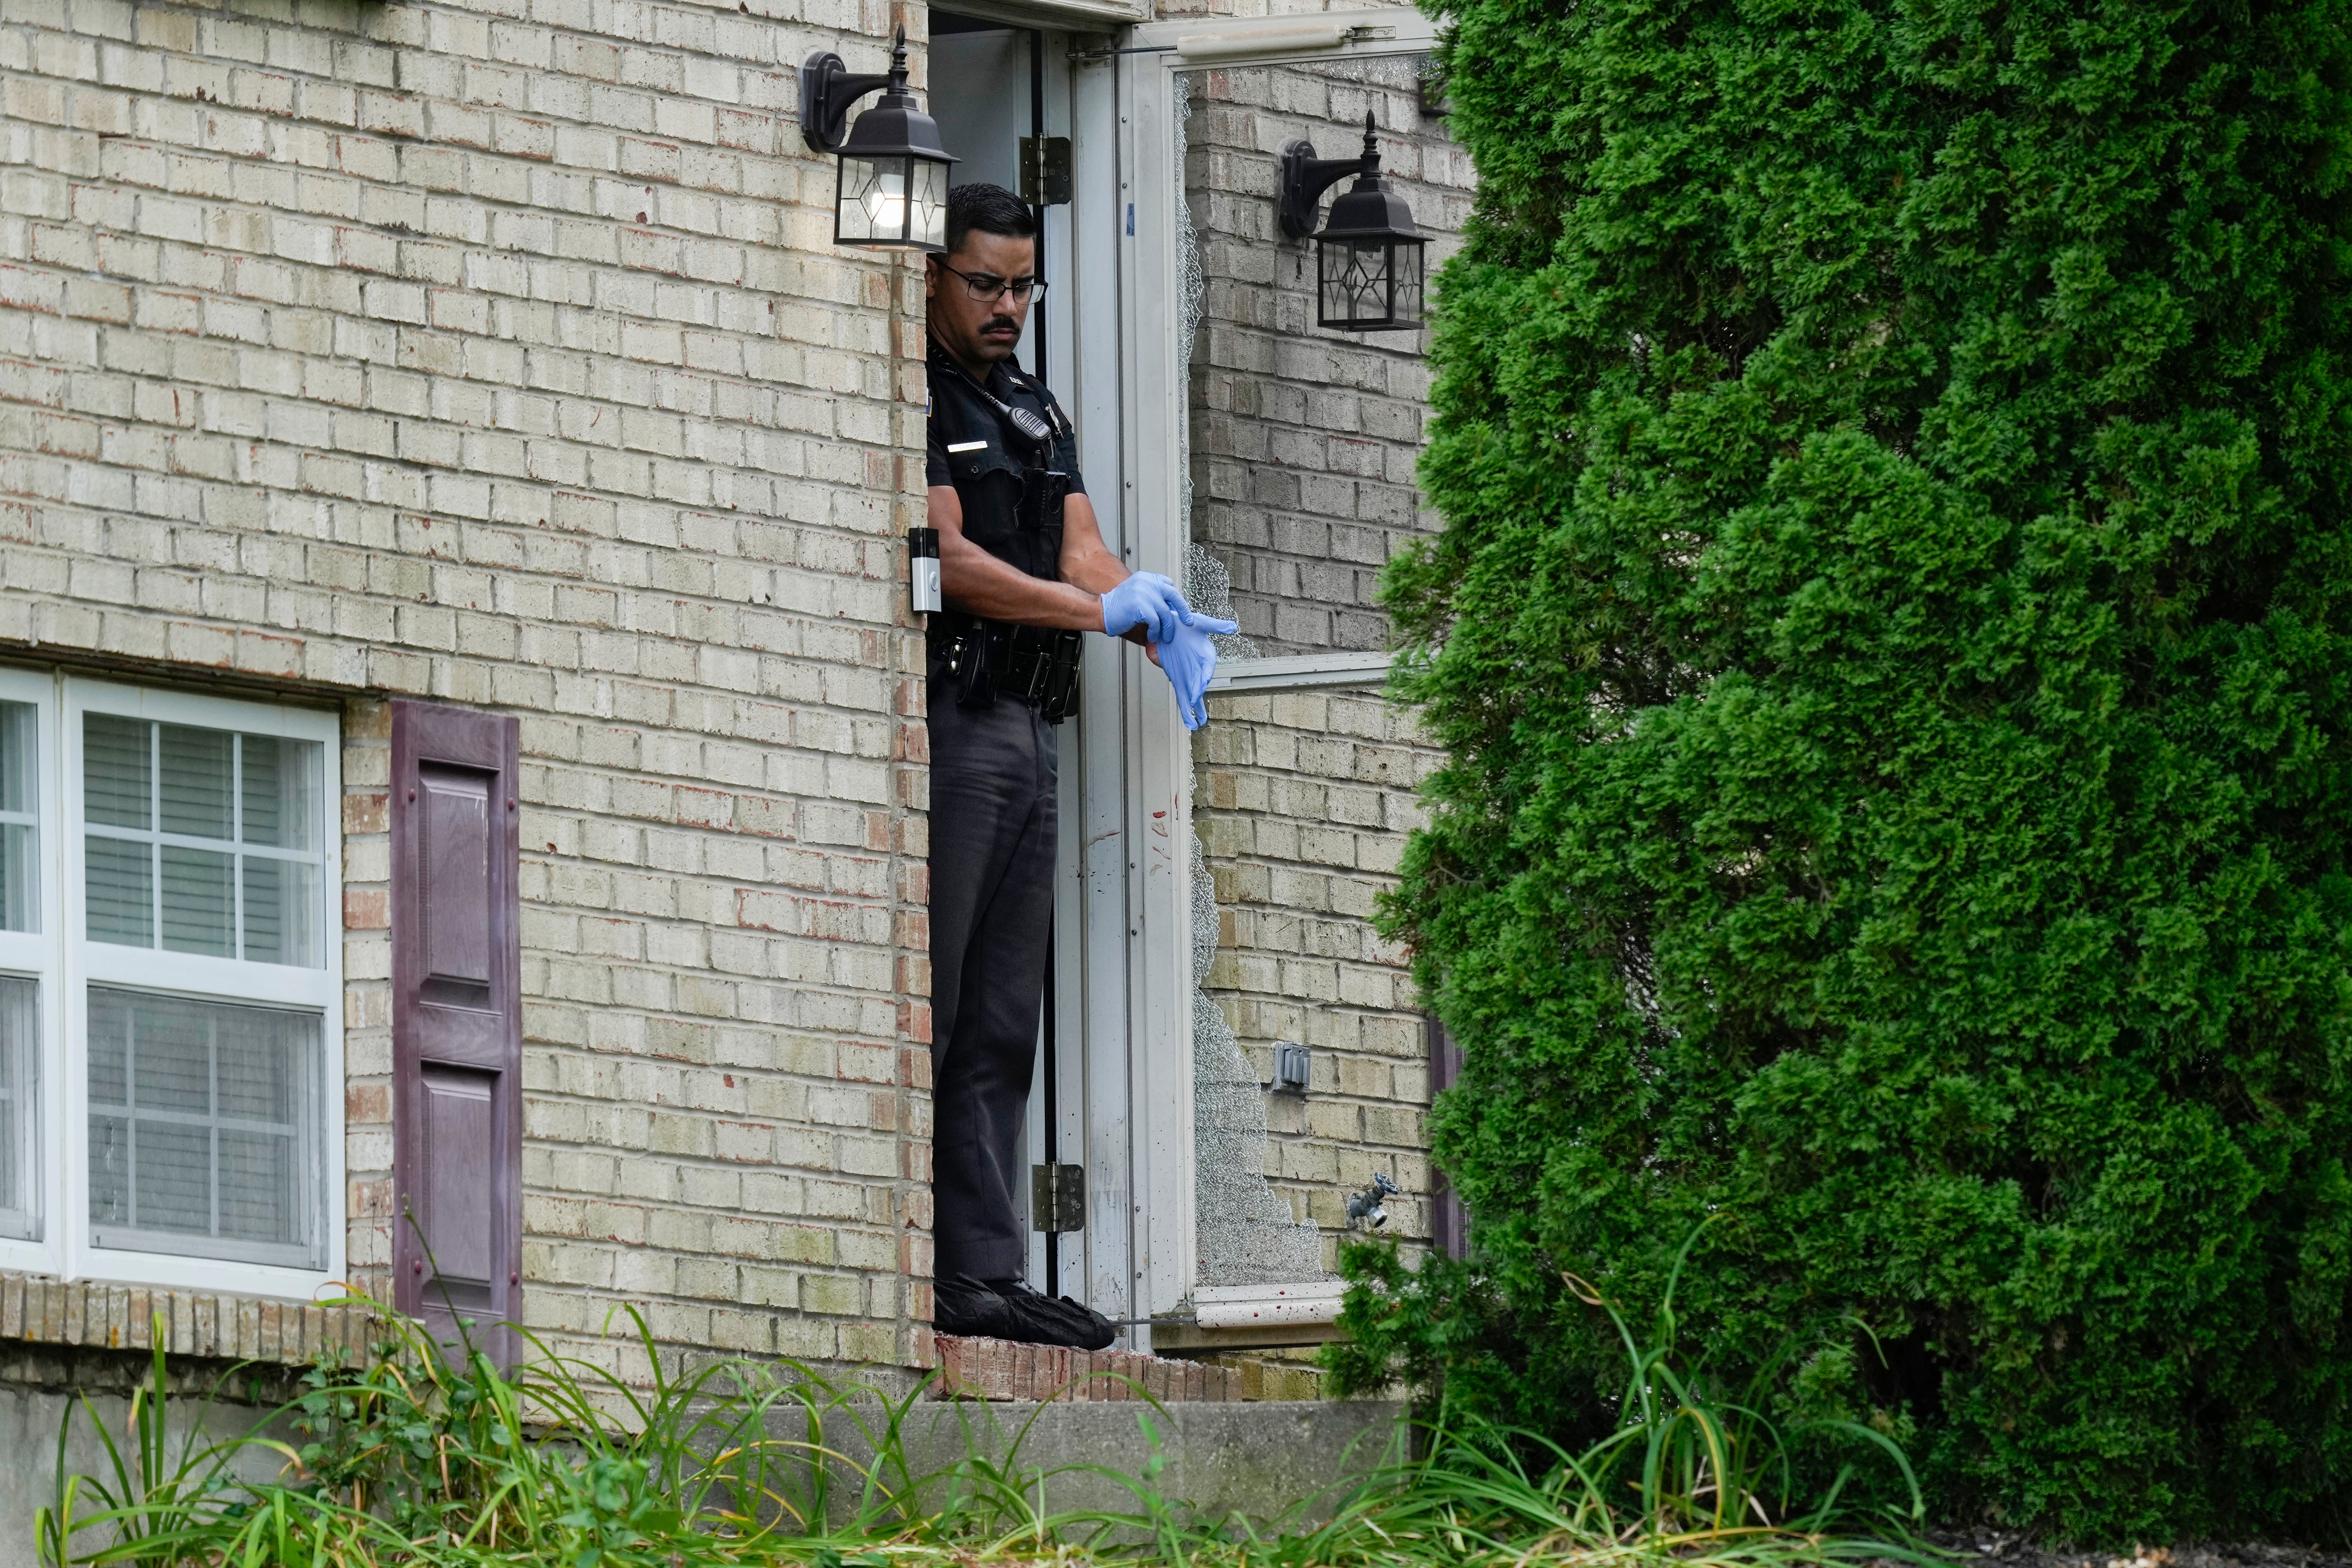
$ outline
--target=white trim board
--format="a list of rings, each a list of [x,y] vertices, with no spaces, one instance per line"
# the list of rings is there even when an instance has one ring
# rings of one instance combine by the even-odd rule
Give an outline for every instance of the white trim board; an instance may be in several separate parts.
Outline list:
[[[1167,62],[1171,68],[1195,68],[1213,61],[1221,66],[1268,65],[1347,54],[1368,55],[1418,54],[1435,48],[1436,25],[1414,6],[1396,5],[1270,18],[1181,18],[1142,25],[1132,28],[1128,47],[1169,51],[1179,57]]]
[[[1099,37],[1104,30],[1128,27],[1144,20],[1143,7],[1118,0],[955,0],[938,8],[1016,28],[1077,31]],[[1068,45],[1049,45],[1049,50],[1058,47],[1066,55]]]
[[[1376,687],[1386,685],[1394,659],[1390,653],[1339,652],[1230,660],[1219,662],[1209,689],[1211,695],[1261,694],[1322,688]]]
[[[1338,1279],[1293,1284],[1196,1288],[1192,1294],[1195,1321],[1201,1329],[1223,1329],[1329,1323],[1335,1321],[1344,1302],[1345,1283]]]

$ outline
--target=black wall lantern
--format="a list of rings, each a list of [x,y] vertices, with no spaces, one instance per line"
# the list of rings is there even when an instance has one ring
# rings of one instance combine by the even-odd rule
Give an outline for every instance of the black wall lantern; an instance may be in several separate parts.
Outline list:
[[[828,50],[813,53],[801,69],[801,121],[804,141],[814,151],[839,153],[835,237],[837,244],[867,247],[944,252],[949,166],[956,161],[944,151],[934,119],[920,110],[908,86],[907,50],[903,26],[896,37],[889,72],[878,75],[851,75],[839,57]],[[881,100],[860,114],[844,141],[843,130],[849,108],[859,97],[887,89]]]
[[[1402,196],[1390,188],[1381,172],[1371,113],[1366,113],[1364,149],[1356,159],[1318,159],[1311,141],[1294,139],[1282,146],[1278,163],[1278,205],[1282,228],[1292,239],[1312,237],[1318,250],[1319,326],[1360,331],[1416,329],[1422,324],[1426,237],[1419,230]],[[1333,201],[1326,226],[1314,233],[1321,193],[1352,174],[1357,184]]]

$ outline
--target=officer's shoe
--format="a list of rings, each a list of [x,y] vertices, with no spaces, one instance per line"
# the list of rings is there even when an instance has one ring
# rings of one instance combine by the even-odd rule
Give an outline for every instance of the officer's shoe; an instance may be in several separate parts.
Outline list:
[[[1011,1280],[992,1284],[1013,1326],[1000,1336],[1018,1342],[1062,1346],[1087,1351],[1108,1349],[1117,1337],[1117,1330],[1108,1320],[1069,1297],[1049,1298],[1029,1288],[1024,1281]]]
[[[935,1282],[934,1330],[944,1334],[1055,1345],[1091,1351],[1108,1348],[1116,1339],[1117,1330],[1108,1320],[1067,1297],[1047,1298],[1018,1279],[987,1282],[960,1274]]]
[[[954,1336],[1017,1339],[1009,1303],[988,1285],[968,1275],[960,1274],[935,1281],[935,1331]]]

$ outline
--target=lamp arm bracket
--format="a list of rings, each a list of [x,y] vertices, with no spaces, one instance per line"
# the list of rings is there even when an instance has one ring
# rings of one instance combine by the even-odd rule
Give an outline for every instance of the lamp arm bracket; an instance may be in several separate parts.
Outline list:
[[[817,153],[833,153],[840,147],[849,110],[858,99],[892,85],[892,73],[850,74],[841,58],[832,51],[821,50],[810,54],[800,71],[801,125],[805,144]]]
[[[1291,239],[1303,239],[1314,232],[1321,196],[1330,187],[1345,178],[1364,174],[1367,161],[1363,155],[1340,159],[1318,158],[1312,142],[1301,137],[1285,142],[1279,152],[1277,168],[1279,220],[1283,232]]]

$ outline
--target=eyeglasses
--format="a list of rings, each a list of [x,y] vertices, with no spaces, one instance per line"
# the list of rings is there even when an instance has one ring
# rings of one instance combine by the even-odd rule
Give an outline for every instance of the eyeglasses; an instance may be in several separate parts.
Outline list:
[[[992,303],[1008,293],[1016,303],[1025,302],[1034,294],[1042,294],[1047,287],[1045,280],[1032,277],[1008,279],[986,273],[973,274],[963,272],[940,260],[942,269],[962,279],[971,297],[979,303]]]

